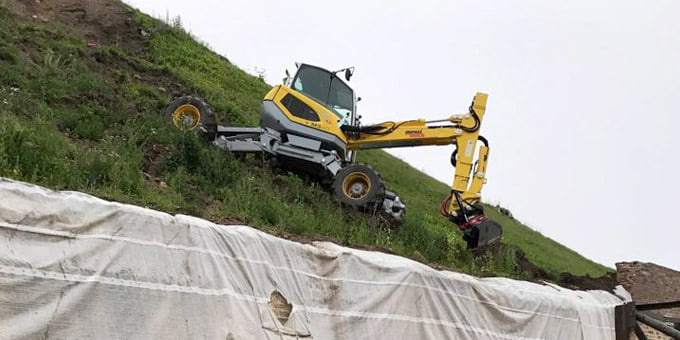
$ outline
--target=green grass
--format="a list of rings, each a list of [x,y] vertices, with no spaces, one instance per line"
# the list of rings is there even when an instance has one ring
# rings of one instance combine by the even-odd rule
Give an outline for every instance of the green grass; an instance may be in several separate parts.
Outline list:
[[[218,221],[234,218],[269,232],[297,234],[312,233],[331,238],[342,244],[380,247],[421,261],[434,262],[465,272],[520,277],[525,275],[515,267],[513,248],[505,248],[481,260],[472,258],[455,228],[437,213],[438,202],[448,191],[447,187],[382,151],[360,153],[360,160],[373,165],[381,172],[389,188],[397,192],[408,204],[408,217],[397,229],[388,229],[377,219],[350,209],[342,209],[327,190],[316,183],[277,169],[258,157],[236,159],[232,154],[207,146],[191,133],[182,133],[166,126],[161,111],[177,94],[194,94],[206,99],[216,111],[220,122],[238,125],[257,124],[260,101],[270,87],[260,79],[244,72],[194,39],[179,27],[169,25],[132,10],[133,22],[150,35],[140,39],[141,49],[131,50],[119,44],[88,46],[83,38],[55,25],[15,18],[0,5],[0,162],[0,175],[59,189],[79,190],[114,200],[136,204],[174,213],[190,214]],[[500,215],[489,207],[489,215],[503,225],[506,232],[505,241],[522,249],[533,262],[550,271],[599,276],[608,270],[511,219]]]
[[[443,234],[458,234],[458,230],[452,230],[450,222],[440,216],[438,211],[439,203],[449,191],[448,187],[442,183],[424,174],[393,156],[381,151],[370,151],[361,153],[358,157],[359,161],[371,164],[379,171],[385,180],[387,187],[396,190],[400,196],[407,204],[409,213],[403,227],[418,245],[418,235],[422,233]],[[531,261],[548,271],[557,273],[562,272],[569,272],[575,275],[583,275],[600,276],[612,270],[589,260],[574,251],[531,229],[512,218],[500,213],[496,207],[485,205],[485,211],[489,217],[503,226],[504,234],[504,242],[519,247]],[[449,243],[455,243],[454,249],[459,252],[462,244],[457,244],[459,237]],[[417,247],[428,247],[424,243]],[[470,270],[475,270],[473,262]]]

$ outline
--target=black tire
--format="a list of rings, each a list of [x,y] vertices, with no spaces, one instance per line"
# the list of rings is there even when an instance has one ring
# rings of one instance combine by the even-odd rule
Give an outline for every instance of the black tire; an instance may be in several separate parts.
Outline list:
[[[343,204],[361,209],[368,209],[372,208],[378,203],[382,203],[385,193],[384,184],[377,171],[365,164],[352,164],[341,169],[336,175],[333,182],[332,187],[334,194]]]
[[[197,97],[188,96],[184,96],[176,99],[167,106],[165,110],[165,116],[168,124],[172,125],[181,130],[187,130],[196,131],[201,134],[205,138],[210,141],[214,140],[217,132],[217,121],[214,112],[206,102]],[[200,117],[195,117],[197,113]]]

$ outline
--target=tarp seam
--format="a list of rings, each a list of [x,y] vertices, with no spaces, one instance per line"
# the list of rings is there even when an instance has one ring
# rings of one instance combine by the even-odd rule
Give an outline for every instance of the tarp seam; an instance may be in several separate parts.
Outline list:
[[[194,294],[208,296],[227,296],[244,301],[265,305],[269,304],[267,299],[245,294],[237,293],[227,289],[209,289],[190,286],[172,285],[115,278],[99,275],[93,275],[89,276],[41,270],[30,268],[0,265],[0,273],[11,275],[71,282],[90,283],[97,283],[110,285],[161,291]],[[463,324],[450,322],[438,319],[413,317],[396,314],[385,314],[349,311],[335,310],[301,306],[297,305],[310,313],[331,315],[352,318],[369,318],[376,319],[441,325],[445,327],[469,330],[474,332],[498,337],[511,340],[545,340],[542,338],[528,338],[498,333],[492,331]]]
[[[491,331],[487,329],[482,329],[459,323],[451,322],[438,319],[415,317],[401,315],[373,313],[359,312],[349,311],[351,312],[343,312],[343,315],[338,315],[345,317],[350,316],[358,318],[387,319],[395,321],[404,321],[437,325],[440,325],[445,327],[461,329],[492,336],[513,340],[546,340],[543,338],[531,338],[504,334]],[[307,307],[306,310],[311,313],[331,315],[337,315],[335,311],[324,308]]]
[[[238,261],[256,264],[264,265],[274,269],[288,271],[320,280],[343,282],[350,282],[358,284],[375,285],[385,285],[404,286],[439,292],[448,295],[480,303],[509,311],[560,319],[568,321],[580,323],[585,326],[593,328],[604,329],[612,329],[609,327],[603,327],[583,322],[579,319],[515,308],[497,304],[441,289],[413,283],[393,282],[383,282],[336,278],[329,278],[286,267],[276,266],[266,261],[255,260],[239,257],[235,257],[219,252],[198,247],[165,244],[160,242],[135,239],[126,237],[101,234],[78,234],[66,231],[57,231],[44,228],[15,224],[11,225],[0,221],[0,227],[26,232],[57,236],[73,239],[99,239],[129,243],[145,246],[153,246],[175,250],[192,251]],[[603,307],[600,305],[595,305],[584,302],[578,303],[599,307]]]

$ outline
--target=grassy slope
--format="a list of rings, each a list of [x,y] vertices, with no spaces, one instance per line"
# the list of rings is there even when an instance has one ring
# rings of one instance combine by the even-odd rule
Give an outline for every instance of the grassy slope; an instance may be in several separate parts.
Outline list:
[[[436,225],[445,229],[449,223],[444,219],[440,218],[437,210],[439,202],[448,191],[447,186],[428,176],[424,175],[416,169],[396,158],[384,152],[365,152],[359,156],[359,160],[374,165],[381,173],[385,179],[388,187],[395,188],[408,205],[409,219],[413,218],[412,223],[423,221],[423,225]],[[504,242],[518,246],[524,251],[529,259],[539,266],[550,271],[557,272],[567,271],[576,275],[588,274],[598,276],[605,273],[608,269],[585,258],[574,251],[531,229],[512,218],[501,214],[496,207],[486,205],[485,211],[490,218],[500,223],[504,229]]]
[[[230,217],[271,232],[318,233],[349,245],[362,244],[388,248],[399,254],[421,260],[439,263],[471,273],[487,272],[521,278],[515,268],[513,255],[500,253],[485,261],[473,261],[458,236],[446,220],[437,215],[438,202],[447,191],[445,186],[384,152],[365,152],[359,159],[378,167],[390,188],[398,192],[409,206],[407,220],[395,231],[387,231],[375,226],[375,220],[353,211],[340,209],[325,190],[294,175],[271,169],[260,159],[235,160],[231,154],[204,146],[191,134],[184,134],[166,127],[160,112],[173,96],[189,92],[203,97],[214,107],[221,122],[239,125],[256,125],[259,103],[269,86],[257,78],[248,75],[183,32],[131,10],[134,21],[149,35],[138,35],[143,47],[134,51],[120,44],[88,46],[81,36],[41,23],[16,19],[0,6],[0,164],[0,175],[53,187],[80,190],[111,199],[143,205],[166,211],[189,213],[218,221]],[[517,222],[488,209],[491,217],[501,222],[506,230],[506,241],[523,249],[531,260],[549,271],[599,276],[607,270]]]

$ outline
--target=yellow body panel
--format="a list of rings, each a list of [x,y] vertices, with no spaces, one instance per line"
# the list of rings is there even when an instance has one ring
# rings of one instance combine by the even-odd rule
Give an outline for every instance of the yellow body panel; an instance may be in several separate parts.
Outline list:
[[[282,86],[283,85],[277,85],[273,87],[272,87],[269,92],[265,95],[264,100],[273,100],[275,96],[278,91]]]
[[[332,134],[336,136],[345,143],[347,142],[347,138],[338,125],[339,118],[324,106],[309,98],[305,95],[293,89],[280,85],[276,86],[266,95],[265,100],[271,100],[276,104],[278,108],[282,110],[291,121],[328,133]],[[316,112],[320,119],[318,122],[303,119],[292,114],[280,101],[288,94],[291,94],[310,107]]]

